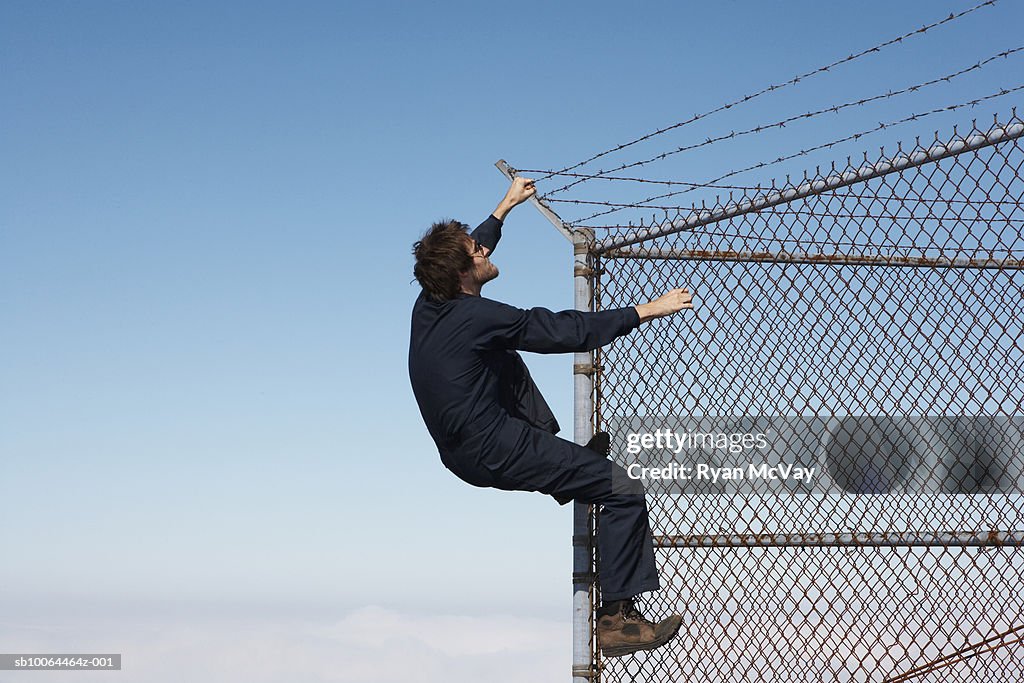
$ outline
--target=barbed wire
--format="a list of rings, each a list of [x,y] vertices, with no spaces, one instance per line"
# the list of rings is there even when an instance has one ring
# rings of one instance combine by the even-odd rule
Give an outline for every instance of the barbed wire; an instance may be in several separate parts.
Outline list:
[[[925,33],[932,29],[961,18],[987,6],[995,4],[998,0],[986,0],[986,1],[958,13],[953,13],[941,20],[901,35],[870,48],[848,56],[803,74],[798,75],[784,82],[768,86],[759,91],[700,114],[695,115],[688,119],[671,125],[599,153],[583,161],[564,168],[558,173],[537,180],[542,180],[574,170],[605,156],[667,132],[698,121],[720,112],[727,110],[771,92],[793,85],[816,75],[827,72],[836,67],[876,52],[914,36]]]
[[[981,103],[1023,90],[1024,85],[1019,85],[1008,89],[1004,88],[995,93],[964,102],[917,113],[895,121],[879,123],[876,127],[858,132],[829,142],[810,147],[795,153],[783,156],[771,161],[762,162],[740,169],[728,172],[709,181],[709,183],[715,183],[746,172],[767,167],[821,150],[831,148],[839,144],[859,139],[866,136],[910,122],[919,120],[932,115],[976,106]],[[691,188],[650,197],[639,202],[593,214],[569,223],[573,226],[600,216],[620,211],[625,208],[650,208],[649,203],[657,200],[688,193],[697,188]]]
[[[557,172],[553,173],[549,170],[541,169],[516,169],[518,174],[539,174],[550,173],[554,175],[614,181],[629,181],[643,183],[666,185],[684,185],[696,187],[709,187],[717,189],[752,190],[763,189],[753,186],[745,186],[701,183],[689,181],[667,180],[657,180],[634,177],[613,176],[571,173],[567,172]],[[550,194],[540,196],[546,199]]]
[[[905,220],[934,221],[942,222],[947,221],[966,223],[1024,222],[1024,217],[1020,218],[1001,217],[997,218],[965,218],[958,216],[913,215],[886,214],[818,211],[795,209],[777,209],[773,207],[769,207],[757,212],[762,216],[797,215],[805,215],[822,218],[859,218]],[[694,207],[676,206],[651,206],[647,208],[670,211],[674,210],[679,214],[692,211]],[[639,226],[607,225],[609,226],[577,225],[581,227],[592,229],[623,229],[634,228]],[[980,206],[996,203],[984,202],[976,202]]]
[[[697,188],[703,188],[737,190],[748,192],[760,192],[779,189],[774,185],[736,185],[687,181],[678,181],[616,176],[592,176],[585,174],[566,173],[561,175],[585,177],[603,180],[629,181],[670,186],[679,185]],[[852,192],[847,188],[836,188],[827,190],[822,193],[832,195],[841,193],[843,197],[879,200],[900,199],[894,195],[884,195]],[[598,201],[571,200],[552,198],[542,195],[541,198],[550,203],[579,203],[602,204]],[[971,200],[964,200],[935,198],[931,199],[921,198],[917,202],[946,203],[976,203]],[[1021,201],[1010,201],[994,200],[985,202],[993,204],[1023,206]],[[516,169],[516,174],[526,174],[545,173],[545,170],[535,169]],[[837,173],[836,164],[832,164],[832,171]],[[939,142],[938,134],[934,141]],[[645,208],[663,208],[653,206]],[[671,208],[684,208],[682,207],[667,207]]]
[[[620,207],[626,209],[642,208],[647,209],[656,209],[660,211],[675,211],[679,213],[692,211],[693,207],[683,205],[661,206],[650,204],[640,207],[633,204],[626,204],[619,202],[602,202],[595,200],[550,200],[563,204],[579,204],[610,207]],[[1015,206],[1019,208],[1023,206],[1020,202],[1012,202],[981,200],[975,202],[963,200],[959,202],[975,206]],[[819,213],[812,211],[803,211],[812,215],[858,217],[847,214],[835,213]],[[802,212],[792,209],[774,211],[770,207],[762,211],[768,213],[800,213]],[[880,218],[885,217],[864,214],[861,218]],[[913,204],[922,204],[921,200],[913,200]],[[580,227],[599,227],[594,225],[580,225]],[[892,201],[900,201],[893,196]],[[857,197],[854,195],[848,195],[845,197]],[[918,219],[922,216],[914,216]],[[615,227],[623,227],[621,224]],[[949,200],[950,205],[953,200]]]
[[[641,208],[680,212],[685,211],[691,211],[694,207],[683,205],[660,205],[646,204],[640,207],[632,203],[614,202],[598,200],[586,200],[550,199],[546,202],[554,203],[629,208]],[[1017,208],[1024,208],[1024,202],[1003,200],[969,200],[937,199],[915,199],[913,203],[922,204],[933,203],[1003,206],[1013,206]],[[849,193],[836,196],[847,198],[866,199],[889,201],[903,201],[900,197],[893,195],[873,195]],[[842,188],[825,191],[829,194],[835,194],[841,192]],[[751,188],[760,191],[774,189],[769,187]],[[578,227],[610,227],[608,226],[597,226],[582,225]]]
[[[849,108],[896,97],[913,92],[941,83],[947,83],[958,77],[980,69],[997,59],[1004,59],[1016,53],[1024,51],[1024,45],[1004,51],[952,73],[894,91],[890,91],[869,97],[792,116],[773,123],[760,125],[744,130],[707,138],[702,142],[685,145],[644,160],[623,164],[608,171],[612,173],[649,164],[676,154],[701,148],[723,141],[760,133],[777,128],[782,128],[791,123],[817,117],[825,114],[836,113]],[[548,198],[590,180],[604,176],[603,171],[596,174],[586,175],[548,193],[543,197]]]

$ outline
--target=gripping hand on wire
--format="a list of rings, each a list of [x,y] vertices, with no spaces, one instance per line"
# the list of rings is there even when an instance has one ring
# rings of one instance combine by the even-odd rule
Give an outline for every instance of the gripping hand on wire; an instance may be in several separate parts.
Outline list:
[[[517,177],[513,181],[505,196],[501,201],[493,213],[496,218],[503,221],[509,212],[515,207],[532,197],[536,194],[536,188],[532,179]]]

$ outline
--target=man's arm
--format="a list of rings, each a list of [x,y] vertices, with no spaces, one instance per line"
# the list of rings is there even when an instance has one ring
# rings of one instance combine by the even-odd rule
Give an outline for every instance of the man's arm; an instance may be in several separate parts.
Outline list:
[[[543,308],[521,309],[484,298],[479,298],[472,316],[475,337],[479,348],[502,348],[544,353],[561,353],[593,350],[607,344],[617,337],[628,333],[646,321],[671,315],[681,310],[693,308],[691,295],[684,289],[674,289],[654,301],[636,306],[593,312],[569,310],[556,313]]]
[[[483,247],[485,255],[489,255],[495,248],[501,237],[501,233],[502,221],[492,214],[486,219],[471,232],[469,236]]]
[[[493,213],[482,223],[470,233],[470,237],[484,248],[484,255],[488,256],[492,253],[501,237],[501,229],[503,221],[511,210],[534,195],[536,191],[533,180],[525,178],[515,178],[507,193]]]
[[[556,312],[543,308],[522,309],[482,297],[475,297],[470,315],[472,329],[470,333],[477,349],[512,349],[540,353],[562,353],[593,350],[632,330],[640,324],[639,314],[634,306],[593,312],[570,310]]]

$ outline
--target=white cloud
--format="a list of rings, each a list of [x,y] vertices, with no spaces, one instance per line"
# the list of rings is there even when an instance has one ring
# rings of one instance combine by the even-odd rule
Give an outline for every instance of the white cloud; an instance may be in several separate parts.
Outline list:
[[[123,653],[123,670],[118,673],[75,673],[76,682],[179,683],[184,680],[223,683],[396,683],[414,680],[426,683],[476,683],[481,680],[498,683],[536,679],[564,679],[569,677],[571,634],[570,622],[505,616],[413,615],[371,606],[351,611],[336,623],[287,617],[279,619],[161,618],[86,619],[79,617],[43,622],[0,623],[0,642],[5,652],[48,653]],[[0,683],[20,683],[30,677],[33,683],[65,682],[67,672],[0,672]]]

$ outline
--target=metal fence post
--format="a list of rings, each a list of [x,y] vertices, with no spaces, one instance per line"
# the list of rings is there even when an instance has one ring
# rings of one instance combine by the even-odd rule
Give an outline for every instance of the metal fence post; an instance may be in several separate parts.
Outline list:
[[[575,501],[573,516],[573,655],[572,663],[573,683],[588,683],[598,677],[593,664],[592,619],[593,556],[590,506]],[[593,421],[594,359],[592,351],[574,354],[574,438],[577,444],[585,444],[593,435]],[[574,307],[581,311],[591,311],[593,290],[591,281],[590,252],[593,238],[591,231],[574,231],[573,238]]]
[[[572,579],[573,587],[573,631],[572,670],[573,683],[591,683],[598,680],[593,631],[592,589],[594,585],[592,512],[589,505],[573,503],[573,533],[572,537],[573,559]],[[574,308],[583,311],[591,310],[593,301],[592,270],[594,233],[586,229],[570,229],[546,203],[535,196],[529,202],[565,237],[573,244]],[[593,435],[594,401],[593,352],[574,353],[574,440],[580,445],[585,444]],[[502,159],[494,164],[510,182],[518,173]]]

